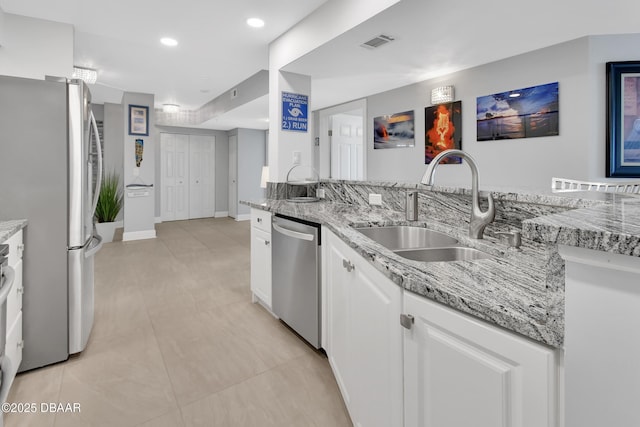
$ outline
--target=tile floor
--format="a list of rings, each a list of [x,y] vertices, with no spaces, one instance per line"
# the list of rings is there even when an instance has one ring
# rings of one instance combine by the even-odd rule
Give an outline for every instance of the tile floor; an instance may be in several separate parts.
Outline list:
[[[261,307],[250,302],[249,222],[236,222],[227,218],[157,223],[157,239],[105,244],[96,259],[96,308],[94,328],[86,351],[65,362],[18,375],[7,401],[40,404],[44,402],[80,403],[81,413],[6,414],[6,427],[144,426],[148,427],[235,426],[308,426],[327,427],[352,426],[325,356],[313,350]]]

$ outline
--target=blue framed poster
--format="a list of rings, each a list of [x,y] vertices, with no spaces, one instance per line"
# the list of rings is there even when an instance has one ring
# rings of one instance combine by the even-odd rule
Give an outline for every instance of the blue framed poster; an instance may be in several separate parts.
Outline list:
[[[308,96],[306,95],[292,93],[286,92],[282,92],[282,130],[301,132],[307,132],[308,126]]]
[[[640,62],[634,61],[626,61],[624,62],[610,62],[606,63],[607,87],[607,134],[606,157],[607,164],[606,177],[617,177],[636,178],[640,177]]]

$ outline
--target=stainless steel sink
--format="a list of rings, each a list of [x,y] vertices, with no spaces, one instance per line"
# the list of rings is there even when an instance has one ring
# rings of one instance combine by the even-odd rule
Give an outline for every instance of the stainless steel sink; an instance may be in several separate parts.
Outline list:
[[[387,227],[364,227],[356,228],[356,230],[383,246],[391,250],[425,248],[445,247],[458,244],[457,240],[445,234],[420,227],[408,226],[389,226]]]
[[[408,259],[424,262],[438,262],[461,261],[475,260],[491,258],[491,256],[483,252],[473,248],[456,246],[456,247],[425,248],[421,249],[403,250],[393,251],[398,255]]]

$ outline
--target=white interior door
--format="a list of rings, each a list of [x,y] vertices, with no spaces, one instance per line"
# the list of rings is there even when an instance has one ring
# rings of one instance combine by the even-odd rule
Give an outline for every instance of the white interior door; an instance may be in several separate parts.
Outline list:
[[[189,165],[188,166],[189,135],[182,135],[165,133],[161,133],[161,216],[163,221],[189,219],[188,175]]]
[[[331,178],[337,179],[354,180],[360,180],[364,179],[364,139],[362,110],[358,110],[351,113],[341,114],[336,114],[330,117],[331,137]]]
[[[213,217],[215,213],[214,153],[215,137],[203,135],[189,135],[189,142],[189,218],[196,218]]]
[[[237,218],[237,148],[237,135],[229,136],[229,201],[229,216],[233,218]]]

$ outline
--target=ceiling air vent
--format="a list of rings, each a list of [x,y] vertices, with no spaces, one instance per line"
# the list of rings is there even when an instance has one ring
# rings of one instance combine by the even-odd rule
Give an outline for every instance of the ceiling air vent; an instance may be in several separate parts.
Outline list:
[[[372,49],[377,48],[394,40],[394,38],[390,36],[381,34],[363,43],[361,46],[367,48]]]

